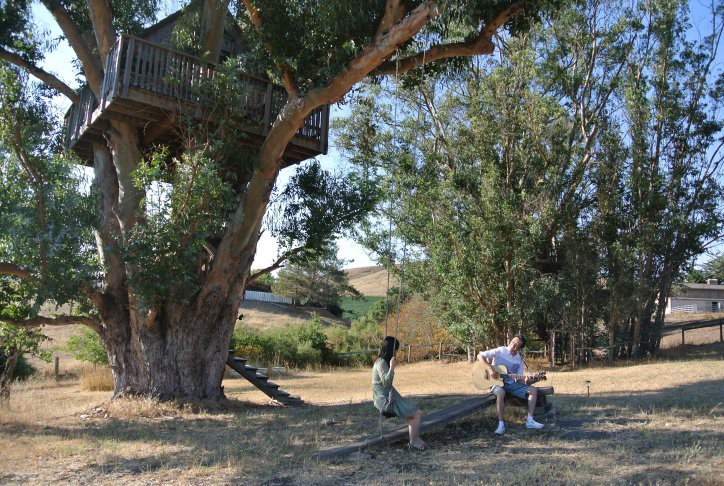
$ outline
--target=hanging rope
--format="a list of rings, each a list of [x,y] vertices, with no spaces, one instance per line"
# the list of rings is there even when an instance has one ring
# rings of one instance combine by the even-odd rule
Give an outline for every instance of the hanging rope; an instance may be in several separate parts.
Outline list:
[[[397,114],[399,99],[399,47],[397,47],[395,51],[395,94],[393,110],[393,121],[396,126],[397,123]],[[387,281],[385,307],[385,336],[389,336],[388,322],[389,320],[389,304],[390,282],[390,272],[388,268],[387,275]],[[388,219],[389,223],[388,234],[388,252],[391,257],[393,255],[392,246],[392,214],[393,204],[391,200],[389,203],[389,212]],[[397,338],[397,332],[395,332],[394,337]]]
[[[408,242],[404,241],[402,258],[399,275],[395,325],[393,337],[397,340],[399,325],[400,312],[403,289],[403,279],[406,261],[407,243]],[[395,85],[394,122],[397,126],[397,111],[399,100],[399,48],[396,49]],[[385,336],[390,335],[388,331],[389,305],[390,281],[390,272],[388,269],[387,278],[386,300],[385,315]],[[379,416],[379,435],[383,438],[382,429],[382,424],[384,415],[383,411],[387,411],[392,402],[392,391],[390,391],[384,405],[380,411]],[[390,209],[388,237],[388,250],[390,255],[393,256],[392,247],[392,208],[393,202],[390,200]],[[424,49],[421,68],[423,81],[424,82],[426,55],[426,49]],[[422,115],[422,107],[418,108],[418,128],[422,125],[421,121]],[[416,165],[413,163],[413,170]],[[415,157],[413,152],[413,161]]]

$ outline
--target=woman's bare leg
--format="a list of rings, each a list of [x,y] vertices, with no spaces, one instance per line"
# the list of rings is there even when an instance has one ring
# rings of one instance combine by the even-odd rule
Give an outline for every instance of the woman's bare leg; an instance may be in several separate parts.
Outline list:
[[[422,416],[423,415],[421,410],[417,410],[413,415],[407,418],[410,441],[411,444],[418,445],[422,442],[420,438],[420,424]]]

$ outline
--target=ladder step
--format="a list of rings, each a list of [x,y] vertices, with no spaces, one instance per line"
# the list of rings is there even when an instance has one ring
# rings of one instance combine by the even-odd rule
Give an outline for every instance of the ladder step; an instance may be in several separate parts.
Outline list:
[[[256,372],[258,368],[249,365],[245,365],[244,368],[245,371],[254,372]]]
[[[229,354],[235,354],[236,350],[234,349],[229,349]]]
[[[234,357],[233,360],[235,362],[241,363],[245,363],[247,359],[239,357]]]
[[[279,385],[275,383],[267,381],[266,386],[267,388],[271,388],[278,389],[279,387]]]
[[[274,394],[277,396],[289,397],[291,395],[287,392],[282,390],[276,390]]]
[[[267,381],[268,380],[268,376],[261,373],[257,372],[255,376],[255,378],[263,381]]]

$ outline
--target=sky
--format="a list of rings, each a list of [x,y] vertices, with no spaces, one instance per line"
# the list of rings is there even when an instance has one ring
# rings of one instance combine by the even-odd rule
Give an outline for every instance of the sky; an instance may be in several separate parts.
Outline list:
[[[73,77],[73,70],[67,68],[75,57],[68,43],[62,40],[55,52],[42,63],[42,67],[56,75],[67,84],[73,87],[77,86]],[[369,254],[361,245],[347,238],[342,238],[337,242],[339,247],[338,258],[347,261],[346,267],[350,268],[374,265],[373,255]],[[690,0],[691,18],[692,28],[690,34],[693,38],[711,29],[710,2],[706,0]],[[277,243],[268,233],[264,233],[259,242],[253,268],[263,268],[272,264],[277,258]],[[33,11],[38,29],[48,29],[52,37],[61,37],[60,31],[52,18],[39,2],[33,2]],[[335,147],[333,134],[330,135],[329,153],[317,158],[325,169],[332,171],[344,167],[344,162]],[[177,10],[182,2],[178,0],[169,0],[163,3],[161,18]],[[279,176],[278,187],[284,186],[295,169],[291,168],[284,171]],[[724,67],[724,53],[719,52],[714,72],[721,72]],[[59,107],[64,113],[71,103],[64,97],[57,97]],[[345,111],[333,105],[331,113],[332,118],[346,115]],[[714,253],[724,251],[724,244],[720,244],[713,248]],[[709,260],[711,255],[702,255],[697,263]]]

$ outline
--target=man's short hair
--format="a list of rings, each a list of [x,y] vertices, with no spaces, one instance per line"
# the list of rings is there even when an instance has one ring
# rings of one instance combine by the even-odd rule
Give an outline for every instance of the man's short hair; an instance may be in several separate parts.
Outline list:
[[[525,337],[521,334],[518,334],[513,337],[515,338],[519,338],[521,342],[521,346],[520,347],[521,349],[525,347],[526,341]]]

